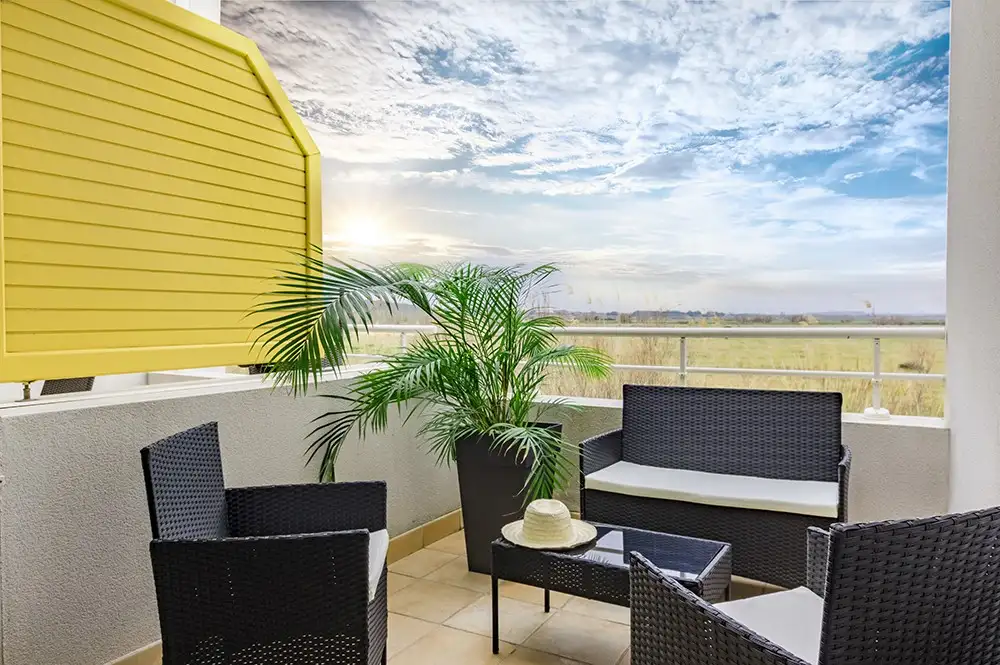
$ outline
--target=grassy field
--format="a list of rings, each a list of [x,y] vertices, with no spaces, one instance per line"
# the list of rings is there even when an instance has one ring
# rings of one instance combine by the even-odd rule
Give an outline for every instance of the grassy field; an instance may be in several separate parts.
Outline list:
[[[800,339],[701,338],[688,340],[688,366],[766,368],[823,370],[871,371],[873,361],[872,340]],[[845,411],[860,412],[871,403],[870,381],[846,379],[817,379],[797,377],[690,374],[688,386],[737,387],[795,390],[823,390],[843,393]],[[679,340],[662,338],[567,337],[566,342],[595,347],[606,351],[617,363],[624,364],[676,366],[679,362]],[[589,381],[562,371],[554,371],[544,387],[545,394],[575,396],[620,398],[622,383],[677,385],[677,374],[642,371],[619,371],[605,381]],[[945,341],[935,339],[886,339],[882,343],[882,372],[945,373]],[[943,416],[944,387],[942,382],[887,380],[883,384],[882,403],[893,415]],[[399,342],[398,334],[374,334],[364,339],[359,349],[361,353],[383,353],[396,348]]]

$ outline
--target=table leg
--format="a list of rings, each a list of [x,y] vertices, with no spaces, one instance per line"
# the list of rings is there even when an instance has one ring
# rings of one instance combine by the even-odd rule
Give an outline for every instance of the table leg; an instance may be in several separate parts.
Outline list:
[[[498,634],[499,630],[498,621],[498,580],[495,574],[491,576],[492,614],[492,650],[493,654],[499,654],[499,638]]]
[[[547,587],[544,591],[544,612],[549,614],[550,608],[550,591]]]

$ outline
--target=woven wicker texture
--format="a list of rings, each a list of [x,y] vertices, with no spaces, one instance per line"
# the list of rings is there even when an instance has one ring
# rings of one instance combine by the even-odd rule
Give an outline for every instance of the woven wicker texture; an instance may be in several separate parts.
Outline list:
[[[50,379],[43,381],[43,383],[40,395],[44,396],[60,394],[91,391],[94,385],[95,377],[85,377],[58,379]]]
[[[817,595],[824,596],[828,569],[829,541],[829,532],[811,526],[807,531],[806,560],[806,586]]]
[[[834,520],[779,512],[751,510],[639,497],[593,490],[585,490],[585,519],[631,527],[732,543],[733,553],[733,574],[789,588],[805,584],[806,576],[805,549],[803,544],[807,527],[813,526],[828,527]]]
[[[234,536],[262,536],[295,533],[310,533],[364,528],[370,531],[386,529],[386,486],[384,482],[342,482],[261,487],[231,488],[226,490],[230,533]]]
[[[841,448],[841,414],[842,396],[838,393],[646,386],[624,385],[623,390],[623,460],[638,464],[699,471],[796,480],[836,481]]]
[[[492,573],[498,578],[623,606],[629,606],[628,555],[597,549],[590,545],[564,552],[530,549],[514,545],[504,539],[499,539],[492,544]],[[678,538],[674,535],[638,530],[625,530],[623,534],[624,552],[637,550],[646,552],[661,565],[690,574],[682,583],[694,592],[716,602],[723,600],[731,579],[731,562],[730,549],[727,544],[696,539]],[[616,527],[597,524],[599,537]]]
[[[720,612],[707,602],[659,570],[639,554],[633,554],[631,562],[631,665],[806,665],[801,660],[752,632]]]
[[[177,539],[221,538],[228,535],[225,493],[217,423],[209,423],[176,434],[143,449],[141,453],[154,538]]]
[[[217,426],[212,423],[167,438],[141,451],[154,530],[160,537],[150,544],[163,644],[163,665],[358,665],[384,662],[387,630],[387,575],[384,568],[374,601],[368,602],[369,531],[385,528],[386,485],[376,482],[224,489]]]
[[[841,445],[841,395],[832,393],[683,388],[627,385],[623,387],[623,429],[594,437],[581,443],[581,515],[589,520],[733,543],[733,573],[788,588],[801,585],[806,581],[805,549],[801,546],[807,527],[827,527],[836,520],[819,517],[714,506],[630,496],[585,489],[584,476],[621,460],[641,464],[761,477],[839,482],[838,522],[846,520],[851,451]]]
[[[994,665],[1000,662],[1000,538],[1000,507],[987,510],[925,519],[861,524],[834,524],[830,534],[830,562],[825,596],[824,637],[820,654],[820,665]]]
[[[1000,507],[987,510],[914,520],[832,525],[829,535],[816,529],[808,532],[810,588],[825,594],[819,665],[1000,665],[1000,595],[996,592],[1000,569]],[[639,555],[632,556],[632,664],[637,665],[753,665],[803,662],[723,615],[665,575]],[[824,586],[818,580],[829,551]]]

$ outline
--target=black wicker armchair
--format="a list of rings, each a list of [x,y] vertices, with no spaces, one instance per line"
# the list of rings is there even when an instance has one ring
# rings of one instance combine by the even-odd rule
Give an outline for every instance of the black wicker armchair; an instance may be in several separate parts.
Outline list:
[[[631,559],[631,664],[642,665],[995,665],[1000,663],[1000,599],[996,589],[1000,572],[1000,507],[987,510],[918,520],[832,525],[829,535],[816,529],[809,532],[810,586],[712,606],[634,553]]]
[[[258,663],[292,663],[304,665],[358,665],[385,662],[387,628],[386,517],[386,485],[382,482],[356,482],[224,489],[217,423],[211,423],[167,437],[141,451],[153,536],[151,555],[163,645],[163,665],[250,665]]]
[[[732,543],[734,574],[789,588],[805,583],[805,557],[801,544],[808,527],[824,527],[847,520],[847,497],[851,458],[849,449],[841,444],[841,394],[833,393],[663,387],[627,385],[623,387],[623,428],[586,440],[581,445],[581,511],[583,519]]]

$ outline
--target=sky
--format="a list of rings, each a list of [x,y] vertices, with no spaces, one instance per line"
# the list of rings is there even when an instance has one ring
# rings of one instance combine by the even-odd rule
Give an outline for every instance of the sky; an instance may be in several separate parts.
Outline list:
[[[949,3],[923,0],[751,1],[431,1],[223,0],[223,23],[255,40],[318,144],[323,158],[324,244],[334,257],[378,263],[403,260],[429,263],[558,264],[562,286],[552,305],[582,310],[693,309],[744,312],[859,311],[870,300],[880,312],[933,313],[944,312],[945,218]]]

